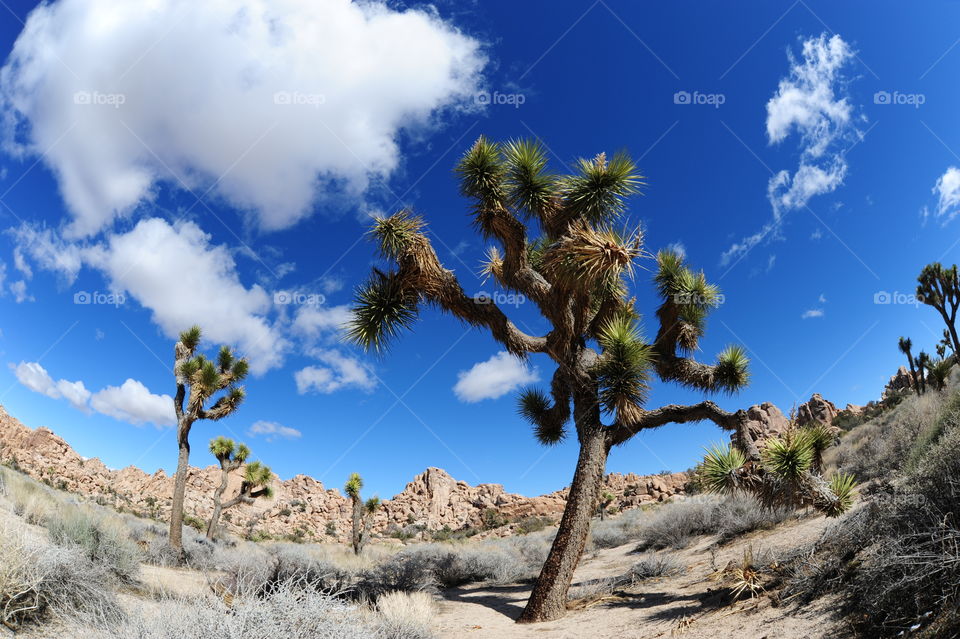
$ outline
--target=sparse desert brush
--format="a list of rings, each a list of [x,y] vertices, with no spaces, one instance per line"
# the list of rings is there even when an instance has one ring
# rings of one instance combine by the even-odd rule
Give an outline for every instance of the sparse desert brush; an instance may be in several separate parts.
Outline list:
[[[751,495],[722,496],[707,494],[669,502],[647,510],[636,509],[602,522],[595,522],[592,533],[594,548],[609,548],[636,542],[638,550],[674,548],[683,548],[699,537],[705,535],[717,535],[722,543],[752,531],[770,528],[790,517],[790,511],[786,509],[762,507]]]
[[[387,621],[381,616],[323,593],[281,587],[263,597],[234,597],[229,603],[212,594],[179,599],[171,598],[148,602],[134,602],[129,615],[116,627],[92,628],[78,635],[78,639],[208,639],[247,639],[269,637],[288,639],[429,639],[432,635],[428,632]]]
[[[48,515],[46,524],[51,541],[59,546],[75,548],[93,563],[102,567],[116,580],[127,583],[136,581],[139,571],[139,564],[143,557],[142,552],[128,537],[128,532],[119,521],[92,509],[73,506],[65,506]]]
[[[431,622],[436,612],[436,605],[431,595],[425,592],[390,592],[377,599],[376,608],[380,616],[380,625],[387,634],[392,637],[413,639],[419,637],[432,637]]]
[[[52,547],[28,535],[26,531],[11,525],[4,525],[0,530],[0,623],[10,628],[17,628],[23,625],[42,621],[51,616],[68,617],[72,620],[107,625],[118,621],[122,613],[109,586],[111,579],[104,568],[93,563],[77,549]]]

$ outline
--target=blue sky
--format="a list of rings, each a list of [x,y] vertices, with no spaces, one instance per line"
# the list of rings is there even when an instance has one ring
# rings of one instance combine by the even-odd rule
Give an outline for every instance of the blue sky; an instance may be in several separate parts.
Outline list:
[[[745,2],[732,14],[729,3],[526,2],[354,5],[338,0],[316,2],[152,3],[151,13],[117,0],[60,0],[31,15],[36,3],[5,0],[0,25],[3,151],[0,155],[0,255],[3,267],[0,325],[0,404],[29,426],[49,426],[85,456],[98,456],[111,467],[173,468],[177,446],[169,421],[173,334],[195,320],[206,327],[211,348],[223,340],[237,345],[255,367],[243,409],[224,422],[196,425],[193,463],[212,464],[204,444],[219,433],[241,438],[284,479],[302,472],[338,488],[353,470],[364,474],[370,491],[389,497],[427,466],[440,466],[462,481],[503,483],[509,491],[539,495],[567,484],[577,455],[574,441],[543,450],[515,413],[515,388],[552,375],[551,362],[535,357],[525,366],[505,357],[490,337],[431,311],[384,358],[371,358],[338,342],[335,328],[353,291],[377,261],[363,234],[370,215],[409,206],[426,216],[437,251],[470,292],[496,292],[476,275],[486,246],[474,233],[451,172],[456,159],[481,133],[497,139],[540,137],[559,171],[578,157],[626,149],[637,158],[649,185],[630,203],[630,220],[644,223],[650,251],[675,243],[722,288],[726,301],[711,317],[701,356],[709,359],[730,341],[744,343],[752,356],[753,384],[737,396],[716,398],[729,410],[771,400],[784,410],[818,392],[840,405],[874,400],[900,362],[895,340],[902,333],[932,353],[941,329],[935,311],[909,303],[917,272],[929,261],[956,262],[959,251],[960,170],[959,2],[930,2],[923,10],[893,2]],[[608,471],[647,473],[691,467],[703,447],[725,435],[702,423],[645,432],[611,454]],[[699,401],[696,393],[658,384],[649,404]],[[642,268],[635,284],[640,309],[651,318],[656,302]],[[519,304],[509,312],[533,333],[547,328],[532,308]]]

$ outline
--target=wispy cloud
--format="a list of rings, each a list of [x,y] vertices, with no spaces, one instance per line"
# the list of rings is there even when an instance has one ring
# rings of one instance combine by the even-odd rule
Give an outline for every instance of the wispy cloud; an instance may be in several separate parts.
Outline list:
[[[847,81],[843,69],[854,57],[854,52],[838,34],[828,38],[825,34],[805,40],[802,46],[802,59],[798,60],[789,51],[790,70],[788,76],[781,80],[776,92],[767,104],[766,132],[770,145],[780,144],[794,133],[799,137],[799,165],[795,171],[781,170],[768,179],[767,196],[773,216],[761,229],[733,244],[721,255],[721,265],[728,265],[764,241],[779,237],[785,215],[791,211],[805,207],[813,197],[834,191],[843,181],[849,168],[841,146],[861,135],[854,123],[853,110],[846,97],[839,97]]]
[[[301,431],[275,422],[260,420],[251,425],[247,432],[251,436],[265,436],[267,441],[272,441],[277,438],[290,439],[299,439],[302,435]]]
[[[932,189],[932,193],[938,196],[938,203],[933,215],[944,224],[953,220],[960,211],[960,169],[951,165],[939,178]],[[924,207],[922,214],[925,219],[930,215],[928,208]]]
[[[802,319],[819,318],[823,317],[825,313],[823,309],[810,309],[803,312],[801,316]]]

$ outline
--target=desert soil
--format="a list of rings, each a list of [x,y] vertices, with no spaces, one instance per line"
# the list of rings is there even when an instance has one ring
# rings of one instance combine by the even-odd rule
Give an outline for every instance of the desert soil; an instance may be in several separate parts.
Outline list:
[[[674,554],[688,569],[680,576],[645,581],[638,587],[618,592],[615,599],[598,602],[583,609],[571,610],[560,620],[534,625],[519,625],[514,622],[522,610],[530,591],[529,585],[519,584],[496,587],[478,585],[448,590],[440,604],[436,626],[441,639],[515,639],[540,638],[641,639],[678,636],[693,639],[719,639],[734,636],[745,639],[803,639],[832,636],[828,602],[810,606],[797,613],[790,606],[774,607],[766,595],[732,605],[722,605],[715,595],[719,585],[710,576],[728,564],[742,559],[745,550],[777,552],[790,550],[816,540],[830,524],[821,515],[781,525],[774,530],[757,532],[718,546],[715,539],[709,538]],[[574,585],[622,574],[639,558],[631,544],[586,555],[575,576]]]

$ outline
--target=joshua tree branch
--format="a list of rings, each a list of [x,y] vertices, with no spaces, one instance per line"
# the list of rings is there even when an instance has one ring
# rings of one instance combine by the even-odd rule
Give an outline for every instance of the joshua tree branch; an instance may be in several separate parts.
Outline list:
[[[548,338],[531,336],[521,331],[512,323],[498,306],[488,300],[478,300],[466,295],[457,277],[450,270],[443,268],[428,240],[421,236],[416,248],[400,257],[398,277],[412,290],[431,303],[472,325],[487,327],[495,339],[506,347],[509,352],[519,356],[532,352],[546,352]]]
[[[710,421],[723,429],[735,432],[738,445],[749,459],[755,460],[759,459],[759,453],[746,427],[747,423],[746,412],[742,410],[732,413],[725,411],[711,401],[706,401],[691,405],[683,405],[671,404],[652,411],[643,411],[638,419],[630,423],[615,424],[611,429],[611,443],[615,445],[623,443],[642,430],[656,428],[669,423],[683,423],[705,421]]]

